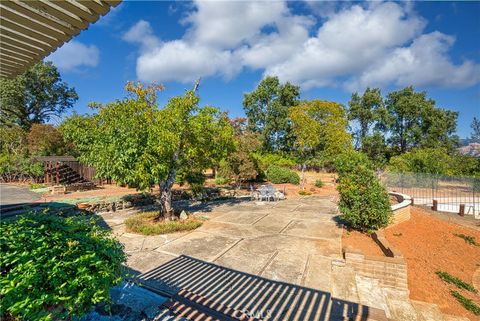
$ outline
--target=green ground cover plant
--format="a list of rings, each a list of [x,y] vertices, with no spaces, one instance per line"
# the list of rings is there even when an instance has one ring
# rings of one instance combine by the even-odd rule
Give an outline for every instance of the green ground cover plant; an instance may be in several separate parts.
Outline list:
[[[75,316],[80,316],[94,304],[108,303],[110,299],[109,291],[111,287],[121,282],[123,278],[122,265],[126,258],[121,244],[112,237],[111,233],[96,225],[94,219],[83,216],[67,217],[45,213],[28,213],[15,220],[3,221],[1,225],[0,242],[1,255],[0,260],[1,269],[0,284],[0,315],[4,317],[8,316],[21,320],[49,320],[70,319]]]
[[[202,220],[195,218],[189,218],[185,220],[165,221],[155,219],[158,217],[158,212],[144,212],[132,216],[125,220],[125,222],[127,229],[135,233],[146,235],[154,235],[165,234],[183,231],[187,231],[195,229],[199,227],[203,224]]]
[[[464,308],[470,311],[474,314],[478,316],[480,315],[480,306],[478,305],[470,299],[469,299],[465,297],[460,293],[456,291],[452,290],[451,294]]]
[[[478,246],[480,246],[480,244],[477,243],[475,237],[466,235],[461,233],[454,233],[454,236],[464,239],[465,242],[471,245]]]
[[[274,184],[289,183],[297,185],[300,183],[300,178],[298,174],[293,171],[286,168],[284,168],[276,166],[270,166],[266,172],[266,176],[267,180]]]
[[[460,279],[454,276],[453,276],[447,272],[439,271],[435,273],[444,281],[448,283],[452,284],[461,289],[464,289],[471,292],[476,293],[478,292],[471,284],[467,283]]]
[[[315,186],[318,188],[320,188],[324,186],[324,183],[319,179],[318,178],[315,182]]]

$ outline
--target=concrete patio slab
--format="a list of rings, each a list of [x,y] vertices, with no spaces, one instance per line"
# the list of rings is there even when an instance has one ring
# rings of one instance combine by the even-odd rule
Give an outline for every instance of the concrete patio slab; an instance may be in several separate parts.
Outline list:
[[[294,255],[286,251],[282,251],[275,255],[269,263],[264,269],[261,276],[277,281],[281,281],[290,283],[298,285],[301,285],[306,267],[308,255],[306,253],[302,253],[299,255]]]
[[[201,231],[207,232],[213,234],[227,236],[234,236],[240,238],[252,238],[261,236],[267,234],[259,229],[253,228],[249,225],[243,224],[238,224],[226,223],[219,221],[206,221],[201,227],[196,230]]]
[[[289,225],[292,219],[288,216],[275,214],[270,214],[257,221],[254,225],[254,229],[258,230],[267,234],[278,234]]]
[[[331,291],[332,275],[332,258],[318,255],[310,255],[308,261],[306,270],[303,281],[304,286],[324,291],[329,292]]]
[[[260,210],[254,211],[250,210],[240,211],[234,210],[236,211],[231,211],[225,214],[215,218],[212,220],[214,221],[227,223],[244,224],[252,225],[270,213],[268,211]]]
[[[239,238],[215,235],[203,232],[195,231],[177,239],[158,248],[154,251],[159,251],[173,255],[186,255],[210,262],[227,250],[240,240]]]
[[[137,272],[144,273],[171,260],[175,258],[175,256],[160,252],[146,250],[148,251],[138,251],[130,254],[127,259],[127,266],[132,270]]]
[[[341,243],[341,235],[342,231],[337,227],[333,221],[329,223],[325,222],[321,222],[309,220],[292,220],[291,224],[288,225],[282,233],[283,234],[294,236],[321,239],[332,239],[337,240]]]

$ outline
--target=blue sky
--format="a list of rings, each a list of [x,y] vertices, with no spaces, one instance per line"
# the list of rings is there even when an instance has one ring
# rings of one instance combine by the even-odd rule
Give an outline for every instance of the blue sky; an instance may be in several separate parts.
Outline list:
[[[59,67],[65,81],[76,88],[80,98],[73,109],[80,114],[89,112],[87,105],[90,101],[105,103],[124,97],[123,85],[129,80],[162,83],[167,89],[159,95],[159,104],[191,87],[195,79],[202,77],[200,90],[201,104],[217,106],[234,117],[243,115],[242,101],[243,93],[251,91],[266,74],[277,75],[282,81],[290,81],[301,86],[303,99],[319,98],[347,104],[352,92],[364,90],[367,86],[380,87],[384,94],[411,84],[418,90],[426,90],[438,106],[459,111],[458,134],[463,138],[470,134],[470,122],[474,116],[480,117],[480,2],[320,2],[246,1],[232,2],[212,1],[206,2],[130,1],[122,3],[109,14],[48,57]]]

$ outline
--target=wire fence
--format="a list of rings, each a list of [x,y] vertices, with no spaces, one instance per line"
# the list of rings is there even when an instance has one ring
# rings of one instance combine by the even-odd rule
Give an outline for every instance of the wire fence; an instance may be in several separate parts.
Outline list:
[[[463,213],[466,215],[473,215],[475,218],[480,219],[480,178],[467,177],[445,176],[441,175],[420,173],[400,173],[384,172],[379,174],[380,179],[389,191],[393,191],[409,195],[414,199],[414,205],[435,206],[438,211],[457,213]]]

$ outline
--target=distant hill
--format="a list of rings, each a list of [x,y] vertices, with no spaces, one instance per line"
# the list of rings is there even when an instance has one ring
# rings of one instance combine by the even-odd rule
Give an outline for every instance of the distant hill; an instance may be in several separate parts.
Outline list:
[[[462,141],[462,147],[458,148],[459,153],[463,154],[464,155],[468,155],[480,158],[480,143],[477,143],[471,142],[465,145],[464,146]]]
[[[472,143],[474,143],[474,141],[470,138],[464,138],[460,139],[460,144],[463,148],[463,146],[467,146]]]

